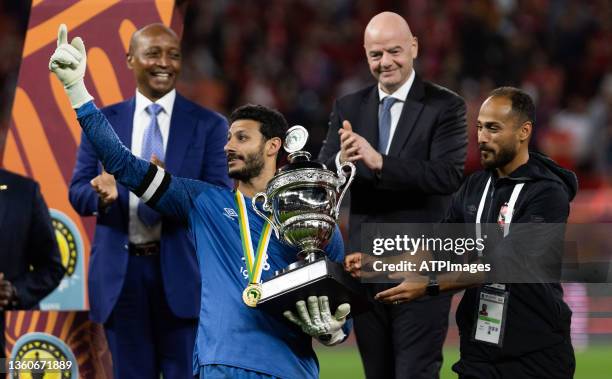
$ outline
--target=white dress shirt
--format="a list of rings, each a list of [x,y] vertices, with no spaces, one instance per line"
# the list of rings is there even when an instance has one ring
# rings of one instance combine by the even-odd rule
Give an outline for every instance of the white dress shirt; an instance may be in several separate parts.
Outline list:
[[[159,241],[161,237],[161,222],[150,228],[143,224],[139,218],[137,213],[137,209],[140,199],[130,191],[129,196],[129,231],[128,235],[130,243],[138,244],[155,241]],[[145,131],[151,121],[151,117],[145,108],[153,102],[136,90],[135,107],[133,121],[131,151],[135,156],[140,156],[142,151],[142,144]],[[176,96],[176,91],[172,90],[161,98],[155,102],[164,108],[157,116],[158,123],[162,137],[164,153],[166,152],[169,134],[171,116]]]
[[[388,94],[381,89],[380,85],[378,86],[379,104],[386,96],[391,96],[399,100],[394,103],[390,109],[391,115],[391,125],[388,144],[384,152],[379,152],[384,155],[388,154],[389,149],[395,133],[399,119],[401,115],[405,101],[414,81],[415,75],[415,71],[413,69],[407,81],[397,90],[393,94]],[[338,168],[340,165],[340,150],[336,155],[335,163]]]

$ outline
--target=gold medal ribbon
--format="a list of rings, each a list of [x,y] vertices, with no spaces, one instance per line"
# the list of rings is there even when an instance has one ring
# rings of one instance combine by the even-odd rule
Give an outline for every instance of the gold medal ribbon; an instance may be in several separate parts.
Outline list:
[[[237,189],[235,197],[238,210],[240,230],[242,246],[249,278],[249,283],[256,284],[260,282],[263,265],[263,260],[267,250],[271,234],[271,228],[268,222],[264,221],[256,252],[253,251],[253,246],[251,236],[246,204],[243,194]]]

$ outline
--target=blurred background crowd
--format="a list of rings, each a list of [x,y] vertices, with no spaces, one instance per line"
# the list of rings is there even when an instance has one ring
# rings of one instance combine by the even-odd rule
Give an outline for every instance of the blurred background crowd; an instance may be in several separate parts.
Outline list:
[[[610,111],[612,100],[612,2],[605,0],[584,2],[575,0],[451,0],[447,1],[285,0],[211,0],[188,2],[184,34],[185,58],[181,89],[191,97],[224,113],[245,102],[260,103],[278,108],[292,124],[302,124],[312,132],[311,149],[316,153],[326,132],[328,116],[334,99],[372,82],[363,51],[363,28],[372,15],[383,10],[394,10],[406,18],[419,42],[419,55],[416,61],[416,70],[422,77],[450,88],[465,98],[468,105],[468,125],[474,125],[479,106],[491,89],[501,85],[521,86],[537,99],[538,120],[535,147],[579,173],[582,189],[605,186],[612,168],[612,128]],[[475,133],[470,133],[470,149],[466,171],[471,172],[479,167]]]

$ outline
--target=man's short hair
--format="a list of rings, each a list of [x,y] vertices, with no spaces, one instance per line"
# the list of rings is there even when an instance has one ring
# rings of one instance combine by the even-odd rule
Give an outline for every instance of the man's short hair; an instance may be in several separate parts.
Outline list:
[[[177,40],[180,48],[180,39],[174,30],[167,26],[162,23],[153,23],[147,25],[136,31],[131,36],[128,50],[127,55],[130,56],[134,54],[134,51],[138,43],[138,39],[142,33],[146,33],[152,30],[158,29]]]
[[[236,108],[230,115],[230,125],[237,120],[243,120],[247,119],[256,121],[260,123],[260,131],[266,140],[277,137],[284,141],[285,135],[288,128],[287,122],[281,113],[273,109],[261,105],[247,104]]]
[[[508,99],[511,101],[512,111],[519,119],[519,123],[522,124],[526,122],[530,122],[535,126],[536,116],[535,105],[532,98],[524,91],[515,87],[505,86],[494,89],[490,94],[490,97],[503,97]]]

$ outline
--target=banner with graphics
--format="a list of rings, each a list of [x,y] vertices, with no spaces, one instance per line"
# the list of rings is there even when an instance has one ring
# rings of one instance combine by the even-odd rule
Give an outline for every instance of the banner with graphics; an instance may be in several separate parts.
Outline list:
[[[75,223],[64,213],[55,209],[50,209],[51,218],[59,248],[61,256],[62,263],[66,269],[65,275],[56,290],[55,290],[40,302],[40,309],[45,310],[82,310],[86,309],[86,305],[87,295],[86,291],[85,270],[84,260],[85,256],[83,240]]]
[[[85,80],[88,88],[99,106],[106,106],[133,96],[135,89],[134,80],[125,63],[125,56],[132,33],[143,26],[155,22],[161,22],[181,32],[182,22],[174,13],[174,0],[61,0],[51,1],[33,0],[23,54],[2,164],[6,169],[34,179],[40,183],[41,189],[51,213],[67,274],[59,288],[43,302],[43,309],[87,309],[86,288],[86,270],[89,260],[90,242],[95,224],[94,218],[80,218],[68,203],[68,186],[74,165],[81,134],[75,115],[60,83],[48,70],[49,58],[55,49],[59,24],[66,23],[71,37],[82,36],[87,46],[88,64]]]
[[[122,101],[134,95],[136,87],[132,74],[127,68],[125,56],[132,33],[147,24],[160,22],[171,27],[180,35],[182,31],[182,21],[175,9],[174,0],[33,0],[19,74],[3,156],[0,161],[5,168],[38,181],[43,195],[50,210],[66,274],[58,288],[41,302],[41,309],[61,311],[8,312],[6,322],[7,354],[11,363],[23,361],[26,367],[40,361],[54,360],[55,369],[64,364],[64,371],[49,371],[27,374],[23,377],[42,377],[105,378],[112,377],[110,358],[101,327],[88,321],[87,274],[90,246],[95,226],[95,218],[81,218],[72,208],[68,200],[68,185],[71,178],[81,134],[75,115],[60,83],[48,70],[48,61],[56,46],[58,26],[63,22],[68,26],[70,40],[77,35],[83,37],[87,48],[88,64],[85,80],[88,89],[100,107]],[[65,367],[70,360],[74,363],[69,369]]]
[[[44,197],[50,209],[67,274],[59,288],[42,303],[42,309],[68,310],[87,309],[86,272],[95,222],[93,218],[81,218],[71,207],[68,200],[68,184],[72,174],[81,134],[75,115],[60,83],[48,70],[48,60],[56,46],[58,24],[64,23],[68,26],[69,38],[81,35],[87,44],[88,64],[85,81],[98,106],[106,106],[133,96],[135,89],[132,73],[126,68],[125,57],[132,33],[147,24],[161,22],[181,33],[182,22],[174,11],[174,0],[148,0],[130,1],[108,0],[57,0],[53,1],[33,0],[22,56],[22,60],[2,162],[6,169],[32,178],[39,182]]]
[[[112,370],[111,357],[107,347],[102,326],[89,321],[87,312],[54,312],[32,311],[11,311],[6,313],[6,337],[7,359],[5,369],[17,378],[81,378],[104,379],[112,377]]]

